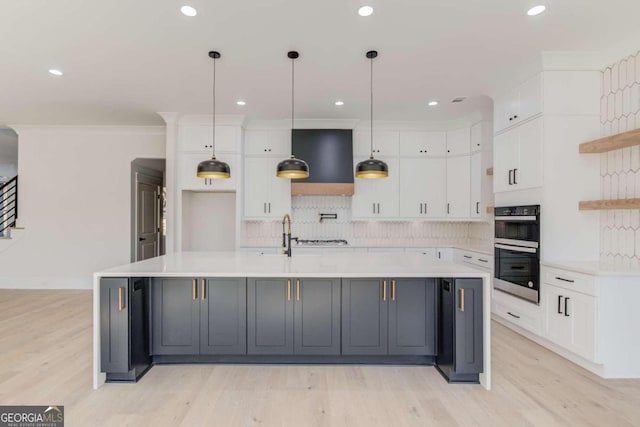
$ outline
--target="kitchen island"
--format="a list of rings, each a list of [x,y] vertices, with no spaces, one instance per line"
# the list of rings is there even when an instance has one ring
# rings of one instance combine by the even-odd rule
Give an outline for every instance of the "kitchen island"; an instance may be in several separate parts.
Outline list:
[[[445,358],[442,348],[455,346],[441,332],[443,325],[455,335],[453,340],[459,349],[467,341],[463,363],[475,369],[475,378],[488,390],[491,384],[490,331],[490,291],[489,274],[458,264],[432,260],[411,253],[297,254],[291,256],[232,252],[191,252],[175,253],[94,273],[94,389],[105,383],[105,358],[114,357],[120,363],[127,362],[127,357],[111,356],[115,350],[105,348],[118,342],[128,351],[141,339],[148,340],[151,363],[393,363],[434,365],[437,358]],[[440,370],[464,383],[474,377],[460,367]],[[144,301],[129,300],[129,280],[132,288],[147,288],[150,296]],[[134,333],[128,322],[135,318],[146,321],[145,330]],[[448,310],[458,321],[444,319],[438,312]],[[116,335],[108,328],[125,328],[129,335]],[[443,288],[453,296],[449,303],[442,303]],[[149,315],[136,312],[143,307],[150,311]],[[423,340],[416,344],[416,336]],[[129,351],[129,365],[133,364]]]

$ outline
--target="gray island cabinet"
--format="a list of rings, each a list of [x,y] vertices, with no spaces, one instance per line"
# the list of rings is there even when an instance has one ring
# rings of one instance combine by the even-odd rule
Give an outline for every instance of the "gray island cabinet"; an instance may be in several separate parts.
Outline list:
[[[437,312],[435,279],[402,278],[394,279],[379,279],[364,278],[360,279],[344,279],[342,291],[342,353],[352,355],[403,355],[436,356],[436,319]]]
[[[246,278],[154,278],[152,288],[152,351],[154,355],[229,355],[246,353]]]
[[[257,355],[340,355],[340,278],[249,278],[248,283],[248,326],[247,331],[248,353]]]
[[[152,365],[178,363],[336,363],[425,365],[438,367],[450,382],[479,382],[490,388],[490,362],[489,275],[463,266],[403,253],[280,258],[233,252],[214,253],[177,253],[109,269],[94,275],[94,388],[108,381],[137,381]]]

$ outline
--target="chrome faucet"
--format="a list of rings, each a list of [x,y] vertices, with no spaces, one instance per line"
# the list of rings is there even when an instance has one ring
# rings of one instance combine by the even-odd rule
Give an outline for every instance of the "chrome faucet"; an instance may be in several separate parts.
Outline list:
[[[292,238],[291,225],[291,219],[289,214],[285,214],[282,221],[283,234],[282,253],[287,255],[288,257],[292,257],[291,244],[291,240],[298,240],[298,237]],[[288,224],[288,227],[285,233],[285,224]]]

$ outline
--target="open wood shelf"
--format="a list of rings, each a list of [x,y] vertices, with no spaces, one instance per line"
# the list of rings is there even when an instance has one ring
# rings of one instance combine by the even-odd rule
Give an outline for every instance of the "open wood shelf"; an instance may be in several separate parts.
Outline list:
[[[622,199],[604,200],[582,201],[579,202],[579,210],[603,210],[626,209],[640,209],[640,198],[635,198],[633,199]]]
[[[493,175],[493,167],[491,167],[486,169],[486,175],[491,176]]]
[[[579,153],[602,153],[623,148],[640,145],[640,129],[637,129],[603,138],[580,144],[579,149]]]

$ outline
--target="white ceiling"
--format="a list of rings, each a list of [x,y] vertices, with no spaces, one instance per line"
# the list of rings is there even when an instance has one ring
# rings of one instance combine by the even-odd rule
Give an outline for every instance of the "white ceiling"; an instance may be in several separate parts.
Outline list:
[[[0,124],[162,124],[155,112],[211,113],[211,62],[206,53],[213,48],[222,52],[218,65],[218,114],[243,114],[252,119],[281,119],[290,116],[290,61],[285,57],[288,49],[300,50],[301,57],[296,63],[297,118],[368,118],[369,64],[364,52],[376,48],[381,54],[375,62],[376,119],[395,120],[448,120],[491,106],[487,93],[544,50],[599,50],[637,31],[640,0],[538,0],[548,5],[547,13],[531,18],[524,13],[537,0],[419,0],[367,1],[376,8],[372,17],[362,18],[356,12],[361,0],[120,0],[98,1],[76,0],[2,0],[0,34]],[[198,9],[198,16],[189,19],[178,12],[181,4],[191,4]],[[471,97],[466,103],[452,105],[449,99],[462,95]],[[426,102],[435,97],[443,102],[438,108],[426,108]],[[64,70],[64,77],[48,75],[49,67]],[[345,106],[337,109],[333,104],[336,99],[344,100]],[[236,99],[247,100],[247,107],[235,106]]]

